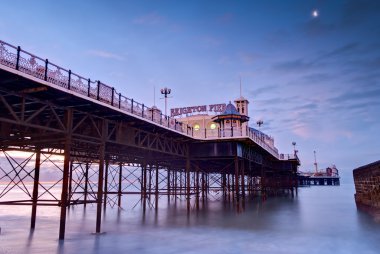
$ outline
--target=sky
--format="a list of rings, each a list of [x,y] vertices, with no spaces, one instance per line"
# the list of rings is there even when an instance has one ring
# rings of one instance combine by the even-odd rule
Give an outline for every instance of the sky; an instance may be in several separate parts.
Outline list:
[[[164,87],[171,88],[172,94],[168,101],[169,108],[231,102],[240,96],[239,82],[242,81],[242,95],[250,101],[249,108],[250,126],[256,127],[256,120],[263,120],[262,131],[274,137],[277,148],[283,153],[292,153],[294,140],[302,163],[301,170],[313,170],[314,150],[321,169],[334,163],[343,175],[351,176],[352,169],[380,159],[380,1],[361,0],[331,1],[229,1],[217,0],[169,1],[159,0],[143,1],[24,1],[14,0],[3,2],[0,9],[0,39],[24,49],[83,76],[108,84],[126,96],[153,107],[155,87],[157,107],[164,109],[164,101],[158,90]]]

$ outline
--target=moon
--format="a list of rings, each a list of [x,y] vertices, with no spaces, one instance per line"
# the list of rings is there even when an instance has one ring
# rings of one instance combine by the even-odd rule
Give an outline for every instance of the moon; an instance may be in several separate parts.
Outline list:
[[[312,16],[315,18],[319,16],[319,14],[318,10],[313,10],[312,12]]]

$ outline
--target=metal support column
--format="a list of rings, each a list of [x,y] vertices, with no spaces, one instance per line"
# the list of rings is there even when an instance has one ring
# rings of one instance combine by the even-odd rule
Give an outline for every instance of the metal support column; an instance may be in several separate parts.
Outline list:
[[[73,171],[73,163],[75,163],[71,160],[70,164],[69,179],[69,185],[68,192],[69,190],[68,199],[69,199],[68,202],[68,207],[70,206],[70,202],[72,195],[72,181],[73,181],[72,179],[73,175],[72,177]]]
[[[88,189],[88,185],[89,177],[88,179],[89,164],[90,163],[86,162],[85,175],[85,179],[84,194],[84,206],[85,208],[87,203]]]
[[[159,190],[158,192],[159,185],[158,187],[159,183],[159,166],[157,165],[156,164],[155,180],[155,208],[157,212],[158,209]]]
[[[121,194],[122,190],[122,164],[120,161],[119,166],[119,172],[118,187],[118,207],[121,207],[121,200],[122,192]]]
[[[241,162],[241,182],[242,196],[243,201],[245,198],[245,164],[243,159]]]
[[[98,182],[97,201],[97,205],[96,226],[96,233],[100,233],[101,229],[102,204],[103,190],[103,185],[105,154],[105,145],[108,134],[108,124],[106,120],[102,120],[102,140],[99,151],[99,169]]]
[[[72,109],[68,109],[65,113],[66,131],[65,139],[64,156],[63,174],[62,187],[61,197],[60,204],[61,208],[60,215],[59,239],[64,239],[65,233],[66,213],[68,193],[68,187],[70,160],[70,156],[72,136],[73,111]]]
[[[143,204],[143,211],[145,214],[146,208],[146,201],[147,193],[146,195],[147,191],[147,167],[144,163],[142,166],[143,172],[143,196],[142,200]]]
[[[105,171],[104,188],[104,196],[103,209],[106,209],[107,202],[108,186],[108,176],[109,166],[109,162],[108,160],[104,163],[106,164]]]
[[[235,162],[235,195],[237,203],[239,202],[239,161],[237,156],[236,155],[234,160]]]
[[[171,181],[170,174],[170,167],[168,167],[167,170],[167,190],[168,200],[170,203],[171,188],[170,179]]]
[[[190,159],[188,154],[186,161],[186,192],[187,206],[187,210],[189,213],[190,209]]]
[[[36,152],[35,167],[35,171],[33,189],[33,202],[32,206],[31,223],[31,229],[33,229],[35,228],[36,218],[37,205],[38,195],[39,179],[40,169],[40,155],[41,153],[39,149]]]
[[[198,211],[199,207],[199,167],[197,167],[196,170],[196,182],[195,180],[196,184],[196,208]]]

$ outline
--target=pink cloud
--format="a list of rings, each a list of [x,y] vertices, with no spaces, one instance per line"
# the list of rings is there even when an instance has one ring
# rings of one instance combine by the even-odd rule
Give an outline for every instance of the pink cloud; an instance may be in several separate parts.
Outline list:
[[[160,24],[165,22],[165,18],[164,17],[160,15],[155,12],[154,12],[138,17],[132,21],[134,24],[147,25],[155,25]]]

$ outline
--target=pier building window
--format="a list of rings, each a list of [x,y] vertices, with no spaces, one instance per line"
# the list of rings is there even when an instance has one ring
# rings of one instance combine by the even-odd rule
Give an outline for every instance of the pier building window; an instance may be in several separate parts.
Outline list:
[[[214,130],[215,128],[216,130],[216,126],[217,127],[215,123],[211,123],[210,125],[210,129]]]
[[[194,128],[195,131],[198,131],[200,129],[200,125],[199,124],[195,124],[193,128]]]

